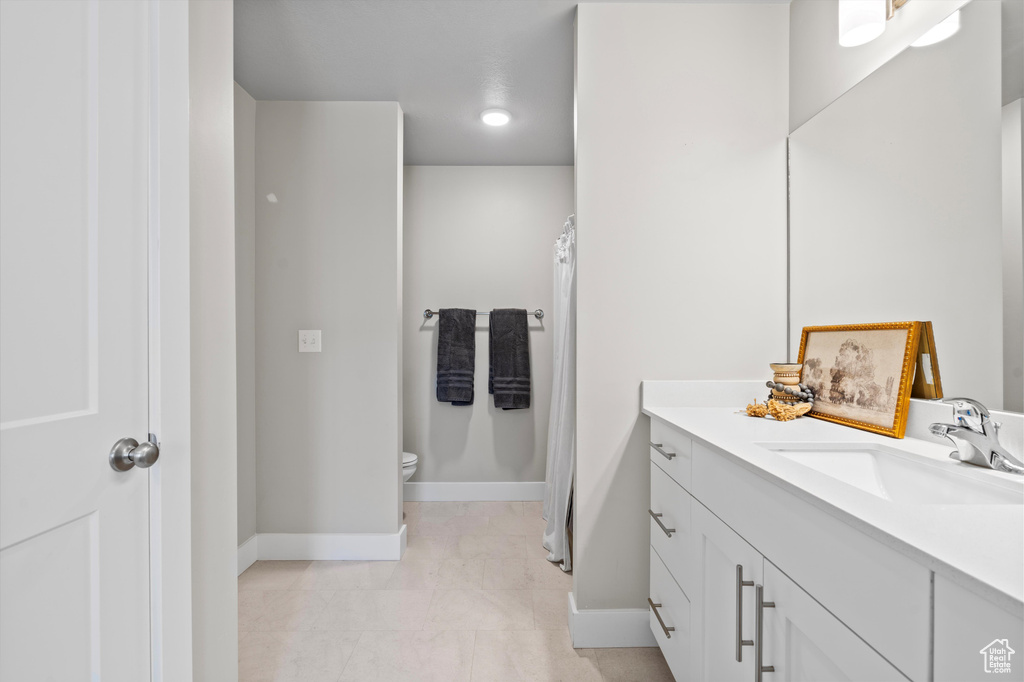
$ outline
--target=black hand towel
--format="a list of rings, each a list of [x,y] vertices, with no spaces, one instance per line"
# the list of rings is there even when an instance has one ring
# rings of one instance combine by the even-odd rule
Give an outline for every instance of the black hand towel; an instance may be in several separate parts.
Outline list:
[[[489,392],[493,394],[495,408],[512,409],[520,409],[529,408],[531,391],[529,343],[527,313],[526,309],[497,309],[491,311],[489,323],[490,370],[489,375]]]
[[[436,396],[439,402],[449,402],[456,406],[472,405],[474,400],[475,344],[476,311],[467,309],[439,309]]]

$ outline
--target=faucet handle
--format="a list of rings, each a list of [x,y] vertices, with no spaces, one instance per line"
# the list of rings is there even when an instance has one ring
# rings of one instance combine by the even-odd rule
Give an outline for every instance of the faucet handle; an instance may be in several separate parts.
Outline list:
[[[979,433],[987,434],[991,418],[989,411],[983,404],[973,399],[960,397],[942,399],[941,402],[949,404],[953,406],[955,419],[958,425],[972,430]]]

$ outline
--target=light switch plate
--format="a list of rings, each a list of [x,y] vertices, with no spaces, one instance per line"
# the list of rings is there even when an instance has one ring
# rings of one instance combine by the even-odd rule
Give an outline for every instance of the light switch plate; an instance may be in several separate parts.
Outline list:
[[[298,349],[300,353],[305,352],[321,352],[321,330],[299,330],[299,345]]]

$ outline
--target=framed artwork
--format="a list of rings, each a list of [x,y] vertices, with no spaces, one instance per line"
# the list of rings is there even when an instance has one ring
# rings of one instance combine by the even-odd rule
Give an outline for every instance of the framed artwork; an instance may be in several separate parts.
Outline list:
[[[912,384],[917,363],[922,322],[898,322],[890,323],[803,327],[798,362],[803,363],[802,382],[811,388],[815,395],[814,407],[808,414],[814,417],[897,438],[904,437]]]

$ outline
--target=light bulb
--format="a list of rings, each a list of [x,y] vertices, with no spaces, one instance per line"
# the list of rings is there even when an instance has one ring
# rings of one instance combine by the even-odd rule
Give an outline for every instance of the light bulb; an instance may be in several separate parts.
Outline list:
[[[958,10],[944,20],[937,24],[917,40],[910,44],[914,47],[921,47],[931,45],[942,41],[957,33],[960,27],[960,11]]]
[[[501,109],[489,109],[481,112],[481,119],[486,125],[493,126],[503,126],[510,122],[511,117],[508,111]]]
[[[862,45],[876,38],[884,32],[886,20],[886,5],[885,0],[839,0],[838,5],[839,33],[839,42],[841,46],[849,47]]]

